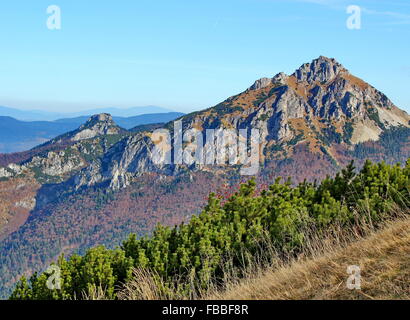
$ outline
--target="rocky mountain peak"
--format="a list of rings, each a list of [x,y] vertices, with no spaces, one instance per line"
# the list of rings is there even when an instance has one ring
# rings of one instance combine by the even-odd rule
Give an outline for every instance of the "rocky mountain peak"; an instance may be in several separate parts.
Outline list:
[[[336,149],[349,150],[359,143],[379,140],[382,133],[393,127],[410,127],[410,116],[398,108],[383,94],[362,80],[352,75],[339,63],[334,59],[321,56],[311,62],[303,65],[291,76],[280,73],[271,78],[261,78],[245,91],[229,98],[214,107],[187,115],[181,118],[185,129],[196,129],[202,131],[209,129],[227,128],[231,130],[249,128],[258,129],[260,134],[261,161],[266,164],[301,150],[314,157],[329,158],[335,163],[339,161]],[[151,172],[167,175],[175,175],[183,167],[179,165],[157,165],[152,160],[152,151],[154,146],[149,134],[141,133],[128,137],[106,153],[104,157],[82,171],[75,179],[76,188],[105,182],[113,189],[121,189],[130,184],[133,179],[144,173]],[[94,132],[104,131],[111,118],[102,117],[103,121],[97,121],[97,125],[87,130]],[[191,170],[203,170],[202,165],[190,166]],[[101,115],[96,117],[101,120]]]
[[[259,79],[255,81],[255,83],[248,89],[251,90],[258,90],[264,88],[268,86],[272,83],[272,79],[270,78],[265,77],[260,79]]]
[[[310,63],[306,63],[302,65],[299,69],[297,69],[293,75],[297,78],[298,81],[303,81],[311,84],[317,81],[322,83],[324,82],[328,82],[336,78],[338,75],[348,73],[347,69],[340,64],[335,59],[321,56]]]
[[[288,80],[289,76],[283,72],[281,72],[277,74],[272,78],[272,82],[278,84],[282,84],[282,85],[286,84],[287,80]]]
[[[298,82],[305,82],[311,84],[317,82],[321,83],[325,83],[329,82],[333,80],[338,76],[344,74],[349,74],[348,70],[342,65],[333,58],[329,58],[324,56],[321,56],[309,63],[304,64],[291,75],[291,76],[295,77]],[[258,90],[267,87],[273,83],[278,84],[285,84],[290,77],[286,74],[282,72],[276,75],[272,78],[265,77],[257,80],[255,82],[248,90]]]
[[[268,78],[266,77],[256,80],[255,83],[247,90],[257,90],[262,89],[271,85],[272,84],[280,84],[285,85],[287,80],[289,76],[282,72],[276,75],[272,78]]]
[[[72,138],[73,141],[77,141],[92,138],[96,136],[117,134],[120,133],[121,129],[114,121],[111,115],[106,113],[94,115],[88,119],[86,123],[81,126],[75,133],[75,134]]]
[[[102,124],[110,126],[116,126],[116,125],[111,115],[107,113],[104,113],[100,114],[92,115],[86,122],[86,123],[81,126],[80,129],[83,128],[91,128],[98,124]]]

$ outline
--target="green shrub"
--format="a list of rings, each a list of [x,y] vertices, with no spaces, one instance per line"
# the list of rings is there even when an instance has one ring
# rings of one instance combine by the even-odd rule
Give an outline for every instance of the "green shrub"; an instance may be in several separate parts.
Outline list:
[[[393,166],[384,163],[376,164],[367,161],[358,173],[352,163],[333,178],[327,177],[319,185],[303,182],[293,188],[290,181],[282,183],[279,178],[267,189],[256,195],[256,184],[253,179],[241,185],[239,190],[222,204],[221,199],[211,193],[207,205],[199,216],[193,216],[190,222],[174,228],[158,226],[151,237],[138,238],[133,234],[117,250],[108,250],[103,247],[99,247],[88,250],[84,256],[74,255],[67,260],[62,256],[58,261],[62,276],[62,289],[52,291],[46,288],[47,274],[35,275],[28,281],[23,277],[12,294],[11,299],[64,299],[81,298],[83,294],[102,287],[109,298],[115,299],[117,291],[123,283],[129,280],[134,267],[152,270],[163,280],[164,288],[172,288],[174,279],[186,279],[181,288],[185,294],[192,289],[192,285],[206,289],[211,279],[222,280],[224,272],[222,263],[227,255],[234,256],[233,264],[240,267],[244,262],[240,258],[242,251],[254,256],[263,249],[263,241],[268,233],[271,241],[279,252],[297,252],[304,244],[304,228],[314,225],[320,231],[334,224],[349,226],[357,217],[370,220],[372,224],[376,224],[389,214],[393,206],[408,208],[410,200],[410,158],[404,167],[398,164]],[[191,280],[196,279],[193,285]]]

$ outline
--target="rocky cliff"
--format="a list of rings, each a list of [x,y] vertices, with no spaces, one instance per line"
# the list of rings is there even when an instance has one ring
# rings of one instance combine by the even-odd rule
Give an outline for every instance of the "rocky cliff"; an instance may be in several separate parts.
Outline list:
[[[333,150],[339,146],[348,149],[359,143],[370,141],[378,141],[382,133],[393,127],[409,127],[410,116],[398,108],[382,93],[364,81],[354,76],[344,67],[334,59],[321,56],[310,63],[304,64],[291,75],[280,73],[271,78],[263,78],[258,80],[247,90],[224,101],[216,106],[206,110],[187,115],[181,118],[184,131],[194,128],[203,132],[207,129],[223,128],[235,130],[257,128],[261,134],[261,164],[266,165],[273,159],[291,157],[296,145],[305,144],[312,153],[317,153],[330,158],[333,162],[338,163],[340,158]],[[154,145],[150,138],[151,132],[142,132],[121,142],[101,158],[78,174],[75,179],[77,187],[93,185],[97,183],[106,182],[114,189],[124,188],[136,177],[147,172],[159,172],[165,174],[175,174],[181,169],[181,165],[167,166],[153,164],[151,155]],[[204,166],[191,166],[189,170],[213,170]],[[172,123],[165,127],[173,131]]]

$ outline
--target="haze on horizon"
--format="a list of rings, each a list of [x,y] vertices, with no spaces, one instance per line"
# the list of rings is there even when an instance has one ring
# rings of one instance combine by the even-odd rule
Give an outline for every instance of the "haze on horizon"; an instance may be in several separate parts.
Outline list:
[[[24,109],[36,109],[57,112],[72,112],[98,108],[128,108],[138,106],[154,105],[183,112],[188,112],[210,107],[247,88],[258,78],[271,77],[282,71],[290,74],[302,64],[322,55],[335,58],[354,74],[383,92],[399,107],[410,112],[410,63],[408,59],[410,48],[410,3],[405,0],[386,1],[358,0],[353,2],[362,9],[362,25],[360,30],[350,30],[345,26],[349,15],[346,10],[351,1],[339,0],[234,0],[193,2],[160,0],[155,2],[147,0],[94,1],[65,0],[49,1],[17,0],[0,5],[0,31],[3,49],[0,53],[0,106]],[[49,14],[45,11],[52,3],[61,7],[61,30],[49,30],[46,25]]]

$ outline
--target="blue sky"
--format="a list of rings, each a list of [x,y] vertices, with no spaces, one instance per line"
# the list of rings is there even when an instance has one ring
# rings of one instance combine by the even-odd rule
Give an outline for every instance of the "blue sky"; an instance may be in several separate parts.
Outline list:
[[[98,107],[127,107],[147,105],[157,105],[185,112],[206,108],[244,90],[260,77],[272,76],[281,71],[291,73],[302,64],[322,55],[334,57],[353,73],[367,81],[386,94],[401,108],[410,111],[410,1],[406,0],[219,0],[184,1],[176,0],[87,0],[13,0],[0,3],[0,105],[30,109],[39,109],[62,112],[83,110]],[[362,7],[362,29],[350,31],[346,26],[347,14],[346,9],[351,3]],[[49,5],[59,5],[62,15],[62,30],[48,30],[46,26],[47,15],[46,10]]]

